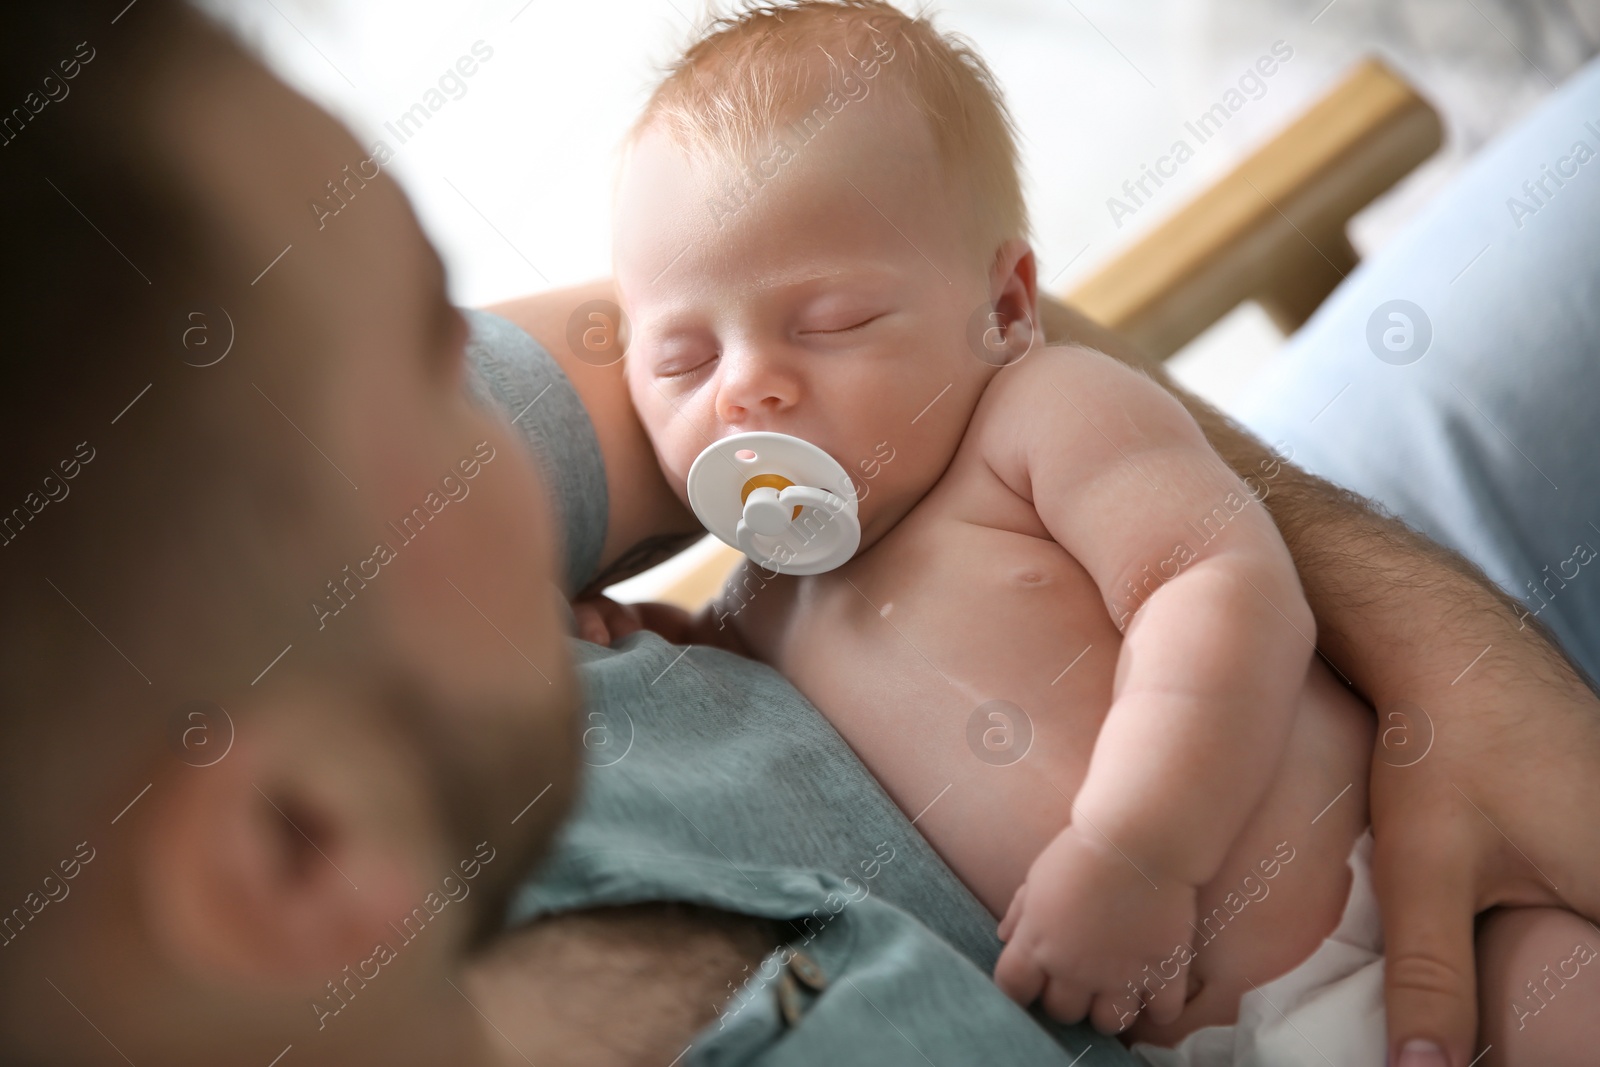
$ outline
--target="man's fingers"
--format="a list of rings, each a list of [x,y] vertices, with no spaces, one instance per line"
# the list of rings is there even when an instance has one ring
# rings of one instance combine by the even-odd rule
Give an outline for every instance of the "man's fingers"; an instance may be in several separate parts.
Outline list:
[[[1029,952],[1025,951],[1017,943],[1007,944],[997,963],[994,974],[995,983],[1006,995],[1024,1007],[1031,1005],[1045,985],[1046,975]]]
[[[1471,849],[1446,830],[1436,836],[1407,835],[1376,838],[1373,875],[1384,927],[1385,953],[1385,992],[1391,1061],[1401,1067],[1464,1067],[1471,1059],[1478,1029],[1473,935],[1477,893]],[[1449,1058],[1442,1061],[1429,1045]]]

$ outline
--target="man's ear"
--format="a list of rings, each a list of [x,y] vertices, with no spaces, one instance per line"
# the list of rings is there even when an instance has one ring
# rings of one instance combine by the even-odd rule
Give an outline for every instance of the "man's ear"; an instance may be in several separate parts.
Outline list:
[[[998,345],[989,344],[998,365],[1007,366],[1023,358],[1035,345],[1044,343],[1043,333],[1039,326],[1036,262],[1032,247],[1025,239],[1013,238],[1000,243],[990,269],[989,298],[992,310],[990,320],[1000,335]]]
[[[152,938],[175,965],[203,977],[252,985],[319,984],[394,936],[389,926],[422,900],[442,861],[439,823],[426,804],[425,775],[382,730],[324,707],[325,718],[310,724],[305,708],[264,707],[237,718],[234,747],[215,765],[195,768],[175,761],[154,784],[140,852],[143,903]]]

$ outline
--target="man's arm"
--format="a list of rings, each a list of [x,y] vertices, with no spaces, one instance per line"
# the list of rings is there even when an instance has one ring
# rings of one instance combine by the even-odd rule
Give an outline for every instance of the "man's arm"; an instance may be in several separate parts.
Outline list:
[[[669,487],[633,407],[624,378],[622,361],[627,335],[616,306],[614,285],[609,278],[523,297],[485,308],[522,328],[553,356],[573,385],[592,421],[605,465],[608,503],[608,522],[597,575],[585,592],[594,592],[657,564],[704,535],[703,529]],[[569,341],[575,336],[580,344],[578,352]]]
[[[1375,844],[1374,875],[1385,925],[1387,1002],[1392,1052],[1414,1039],[1440,1044],[1454,1067],[1469,1063],[1477,1027],[1472,935],[1474,913],[1496,904],[1556,903],[1596,919],[1600,908],[1600,701],[1536,624],[1472,565],[1335,486],[1284,463],[1265,499],[1295,560],[1307,598],[1317,618],[1320,649],[1379,712],[1379,728],[1370,792]],[[1087,343],[1147,372],[1182,400],[1219,454],[1243,477],[1276,467],[1267,448],[1211,407],[1172,384],[1160,366],[1065,306],[1047,301],[1041,310],[1046,336]]]

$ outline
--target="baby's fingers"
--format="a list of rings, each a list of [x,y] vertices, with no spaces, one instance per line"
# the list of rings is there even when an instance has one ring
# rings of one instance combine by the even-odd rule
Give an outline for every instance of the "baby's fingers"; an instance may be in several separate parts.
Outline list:
[[[1158,974],[1159,966],[1145,968],[1146,981],[1140,984],[1143,996],[1148,997],[1143,1010],[1153,1023],[1164,1026],[1175,1021],[1181,1014],[1187,1001],[1188,977],[1188,965],[1179,965],[1176,977],[1167,980],[1164,974]]]
[[[1154,968],[1145,968],[1143,982],[1138,975],[1120,991],[1103,990],[1096,995],[1089,1013],[1091,1023],[1097,1031],[1107,1034],[1121,1033],[1142,1016],[1157,1025],[1171,1024],[1181,1014],[1186,1001],[1186,976],[1181,968],[1177,978],[1163,982],[1159,977],[1152,979]]]
[[[1016,891],[1000,924],[997,933],[998,938],[1004,942],[1009,942],[1022,913],[1027,884],[1025,881]]]
[[[618,604],[612,603],[608,611],[607,626],[611,645],[645,627],[638,607],[630,604]]]
[[[1044,988],[1047,976],[1030,951],[1024,949],[1020,943],[1012,942],[1002,951],[994,972],[994,980],[1003,993],[1023,1007],[1031,1005]]]
[[[1095,996],[1089,1012],[1089,1022],[1098,1032],[1109,1035],[1121,1033],[1134,1023],[1149,1006],[1142,1007],[1139,1001],[1132,993],[1125,991],[1121,994],[1103,992]]]
[[[577,636],[582,640],[601,645],[610,645],[610,632],[603,614],[598,606],[591,601],[585,600],[572,603],[572,610],[576,624]]]
[[[1079,983],[1057,977],[1050,977],[1043,995],[1042,1005],[1047,1015],[1063,1023],[1075,1023],[1083,1019],[1090,1009],[1092,994],[1089,988]]]

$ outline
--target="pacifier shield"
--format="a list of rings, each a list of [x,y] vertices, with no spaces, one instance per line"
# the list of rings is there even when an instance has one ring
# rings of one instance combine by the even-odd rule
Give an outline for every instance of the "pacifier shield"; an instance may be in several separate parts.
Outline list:
[[[687,484],[688,499],[698,520],[714,535],[769,570],[798,575],[823,573],[845,563],[855,553],[860,541],[857,494],[845,469],[817,445],[786,434],[756,431],[729,436],[706,448],[691,467]]]

